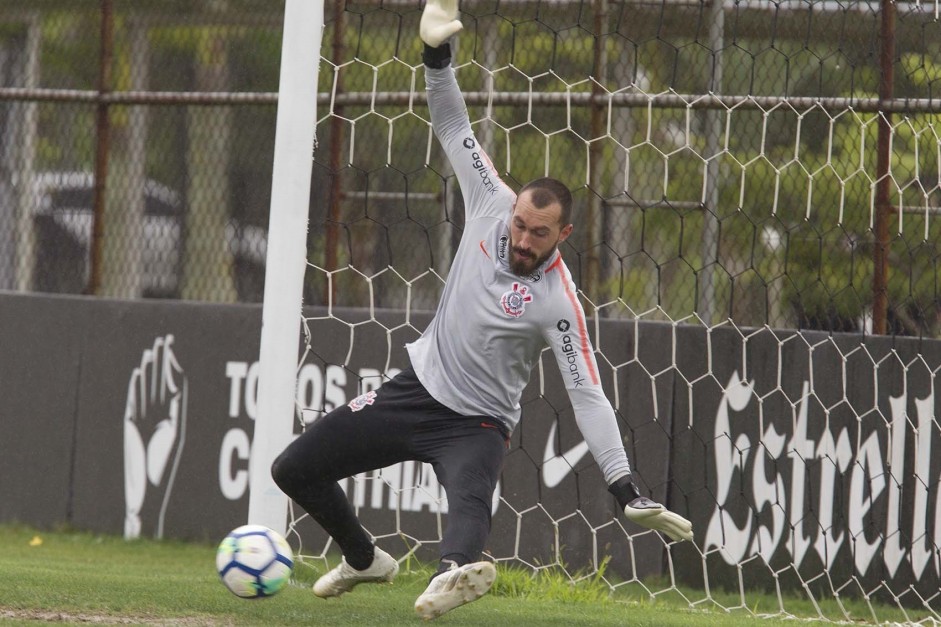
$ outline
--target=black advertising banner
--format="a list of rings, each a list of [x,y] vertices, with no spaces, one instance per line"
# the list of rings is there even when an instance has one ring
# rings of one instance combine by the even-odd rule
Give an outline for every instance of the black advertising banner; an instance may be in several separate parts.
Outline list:
[[[941,505],[938,487],[941,461],[934,373],[941,361],[938,343],[895,338],[865,338],[807,333],[713,329],[708,335],[695,328],[679,329],[684,348],[677,361],[678,372],[707,374],[675,389],[676,416],[672,467],[677,487],[672,504],[691,513],[701,550],[707,554],[710,583],[737,587],[741,576],[749,585],[798,589],[803,585],[845,587],[841,594],[886,593],[911,586],[921,594],[937,594],[941,527]],[[702,585],[702,558],[696,553],[679,570],[690,583]]]
[[[1,297],[3,364],[0,381],[0,422],[6,435],[0,470],[0,521],[17,520],[47,526],[65,522],[75,527],[123,535],[215,540],[246,520],[248,507],[248,460],[257,412],[258,352],[261,307],[7,295]],[[494,499],[494,524],[487,550],[497,557],[516,557],[532,564],[556,564],[583,571],[612,553],[611,569],[625,576],[660,573],[663,544],[652,534],[628,543],[603,480],[577,428],[554,358],[547,353],[524,395],[524,420],[511,441],[503,476]],[[334,318],[312,308],[306,328],[313,340],[298,371],[297,404],[303,408],[296,429],[375,387],[408,365],[405,346],[430,319],[430,313],[412,313],[406,325],[402,312],[378,312],[372,320],[364,310],[334,310]],[[446,522],[447,500],[429,465],[407,462],[346,481],[344,486],[367,528],[399,554],[413,541],[424,543],[420,557],[434,560],[441,527]],[[669,442],[669,395],[658,400],[662,415],[656,425],[650,420],[655,404],[649,377],[634,377],[633,328],[621,323],[602,323],[597,334],[607,353],[598,368],[611,398],[622,397],[621,430],[629,438],[643,488],[665,499]],[[297,525],[305,547],[324,546],[323,533],[308,518]]]
[[[84,299],[61,298],[56,306],[48,306],[51,299],[0,295],[0,521],[21,521],[47,527],[66,521],[74,502],[71,492],[71,469],[77,416],[75,406],[81,368],[82,337],[75,330],[84,326],[85,319],[81,309]]]
[[[941,435],[934,386],[941,359],[940,342],[718,327],[710,329],[653,322],[591,321],[600,375],[615,410],[640,489],[693,520],[696,542],[668,548],[677,575],[693,585],[738,585],[740,576],[756,587],[844,586],[842,592],[914,588],[920,595],[937,592],[941,567]],[[123,535],[215,540],[247,520],[249,455],[256,417],[261,307],[0,294],[0,522],[18,521],[48,527],[58,524]],[[663,572],[664,542],[620,517],[578,429],[553,357],[547,351],[523,395],[523,420],[513,436],[494,504],[493,530],[487,549],[495,558],[514,558],[533,566],[556,564],[573,571],[593,568],[610,555],[609,569],[623,578]],[[417,337],[431,313],[335,311],[310,310],[306,326],[312,340],[298,371],[299,433],[303,425],[371,390],[409,364],[403,345]],[[407,462],[348,480],[343,485],[366,527],[397,555],[421,543],[420,557],[433,560],[448,504],[429,466]],[[318,553],[326,539],[308,518],[297,525],[305,548]]]
[[[47,525],[66,522],[83,529],[137,535],[211,539],[247,516],[246,490],[237,486],[247,480],[247,447],[227,446],[233,439],[230,430],[252,433],[251,420],[234,410],[232,372],[258,358],[259,307],[127,302],[33,296],[0,296],[0,340],[5,358],[0,360],[0,422],[5,438],[0,473],[0,520]],[[47,516],[26,515],[25,510],[40,506],[54,513]]]
[[[146,536],[212,539],[246,517],[248,442],[254,427],[245,409],[247,368],[258,356],[260,310],[256,307],[237,307],[174,303],[111,302],[104,306],[93,304],[92,323],[85,329],[84,376],[79,395],[74,488],[77,501],[71,522],[80,527],[122,532],[128,537]]]

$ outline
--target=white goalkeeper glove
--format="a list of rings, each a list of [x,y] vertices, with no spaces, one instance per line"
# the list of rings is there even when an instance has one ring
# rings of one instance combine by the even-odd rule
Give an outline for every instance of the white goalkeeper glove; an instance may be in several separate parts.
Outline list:
[[[693,540],[692,523],[683,517],[667,509],[662,505],[642,496],[633,500],[624,507],[625,516],[632,521],[642,526],[665,534],[675,541]]]
[[[424,43],[433,48],[437,48],[446,42],[451,37],[463,28],[462,23],[457,19],[458,13],[458,0],[427,0],[420,21],[420,38]]]
[[[608,488],[623,509],[626,517],[630,520],[642,526],[666,534],[674,541],[693,540],[692,523],[683,517],[667,509],[662,505],[648,498],[641,496],[632,480],[631,475],[625,475],[614,481]]]

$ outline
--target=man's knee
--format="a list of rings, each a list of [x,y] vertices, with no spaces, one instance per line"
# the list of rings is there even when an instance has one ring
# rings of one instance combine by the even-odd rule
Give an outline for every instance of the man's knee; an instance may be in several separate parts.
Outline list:
[[[270,471],[273,479],[276,484],[285,494],[291,495],[297,492],[297,484],[299,473],[297,468],[287,450],[279,455],[272,464]]]

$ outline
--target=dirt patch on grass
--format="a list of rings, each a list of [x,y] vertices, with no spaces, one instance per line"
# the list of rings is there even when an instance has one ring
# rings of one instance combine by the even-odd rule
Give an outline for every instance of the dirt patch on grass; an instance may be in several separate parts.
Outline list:
[[[36,609],[17,609],[0,606],[0,622],[7,620],[38,622],[67,623],[83,623],[101,625],[161,625],[187,627],[220,627],[231,623],[207,617],[187,617],[167,618],[114,614],[103,614],[80,612],[49,611]]]

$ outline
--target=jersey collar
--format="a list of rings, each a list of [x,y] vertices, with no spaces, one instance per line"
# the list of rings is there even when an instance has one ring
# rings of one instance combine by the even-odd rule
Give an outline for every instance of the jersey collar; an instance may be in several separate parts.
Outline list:
[[[553,254],[538,268],[531,274],[520,278],[526,281],[533,283],[541,281],[545,274],[557,264],[561,262],[561,254],[557,247]],[[509,233],[503,233],[500,237],[497,244],[497,256],[502,266],[509,271],[509,262],[508,258],[509,252]]]

